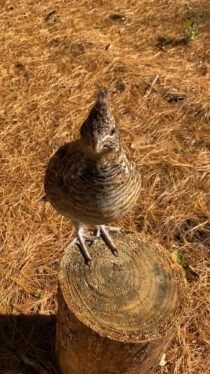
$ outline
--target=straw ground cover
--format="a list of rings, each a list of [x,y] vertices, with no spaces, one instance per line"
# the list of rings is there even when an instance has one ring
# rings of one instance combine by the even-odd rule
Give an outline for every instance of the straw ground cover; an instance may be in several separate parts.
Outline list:
[[[53,361],[54,326],[56,309],[57,272],[64,247],[75,234],[71,222],[57,214],[52,207],[42,200],[44,171],[49,158],[59,146],[78,137],[79,128],[91,107],[100,88],[108,87],[114,114],[120,125],[124,144],[129,148],[142,170],[143,182],[141,194],[134,210],[119,223],[124,230],[140,232],[152,241],[160,243],[170,252],[178,250],[199,276],[191,276],[189,281],[190,307],[184,322],[166,354],[167,365],[157,368],[157,373],[177,373],[182,374],[207,373],[208,314],[207,293],[207,255],[209,248],[209,126],[209,96],[208,88],[210,51],[208,42],[209,10],[207,1],[157,0],[146,1],[90,0],[20,1],[1,1],[0,26],[0,102],[1,199],[0,320],[2,328],[0,334],[0,373],[57,373]]]

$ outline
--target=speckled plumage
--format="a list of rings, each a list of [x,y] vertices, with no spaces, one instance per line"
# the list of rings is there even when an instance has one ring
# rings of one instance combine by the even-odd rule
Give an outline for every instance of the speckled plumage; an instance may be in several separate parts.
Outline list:
[[[59,149],[51,159],[47,168],[45,178],[45,190],[48,199],[58,212],[78,223],[88,225],[102,225],[107,224],[124,216],[132,207],[136,201],[139,195],[141,183],[141,177],[140,172],[134,161],[131,160],[126,149],[122,145],[120,141],[119,129],[115,121],[107,102],[106,96],[106,91],[102,91],[95,105],[92,109],[87,119],[83,124],[81,128],[81,137],[76,141],[66,144]]]

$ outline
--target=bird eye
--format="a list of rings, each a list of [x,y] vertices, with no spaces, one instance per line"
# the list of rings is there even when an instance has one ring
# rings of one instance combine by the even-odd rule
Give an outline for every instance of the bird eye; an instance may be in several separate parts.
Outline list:
[[[114,135],[115,134],[115,130],[114,127],[111,131],[111,135]]]

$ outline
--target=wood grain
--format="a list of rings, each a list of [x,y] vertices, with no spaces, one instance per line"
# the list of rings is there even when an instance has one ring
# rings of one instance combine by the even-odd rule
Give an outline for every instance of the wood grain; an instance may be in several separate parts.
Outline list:
[[[123,367],[131,370],[135,361],[135,367],[140,365],[143,374],[143,364],[147,370],[155,365],[176,330],[176,326],[182,315],[185,283],[182,271],[173,261],[168,253],[161,248],[153,245],[139,235],[129,234],[117,234],[114,239],[120,253],[118,257],[114,257],[105,246],[102,240],[90,247],[90,253],[94,259],[90,269],[85,263],[77,248],[65,254],[61,263],[59,309],[57,324],[57,349],[58,361],[64,363],[67,359],[70,370],[60,371],[63,373],[86,373],[86,368],[92,373],[118,373]],[[144,364],[140,363],[144,355]],[[100,365],[96,364],[98,360],[100,356]],[[116,355],[122,358],[116,360]],[[74,342],[77,335],[78,342]],[[133,371],[124,371],[129,374]]]

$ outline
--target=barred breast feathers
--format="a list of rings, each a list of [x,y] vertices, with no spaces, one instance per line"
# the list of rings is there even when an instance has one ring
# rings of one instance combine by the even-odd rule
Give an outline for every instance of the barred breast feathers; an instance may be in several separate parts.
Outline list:
[[[119,150],[106,157],[95,160],[88,159],[81,151],[77,142],[73,142],[65,145],[58,150],[52,158],[47,169],[45,180],[45,188],[52,205],[63,214],[73,219],[74,216],[85,222],[92,224],[103,223],[108,223],[125,215],[131,208],[138,198],[141,182],[140,174],[135,163],[129,157],[126,150],[121,146]]]

